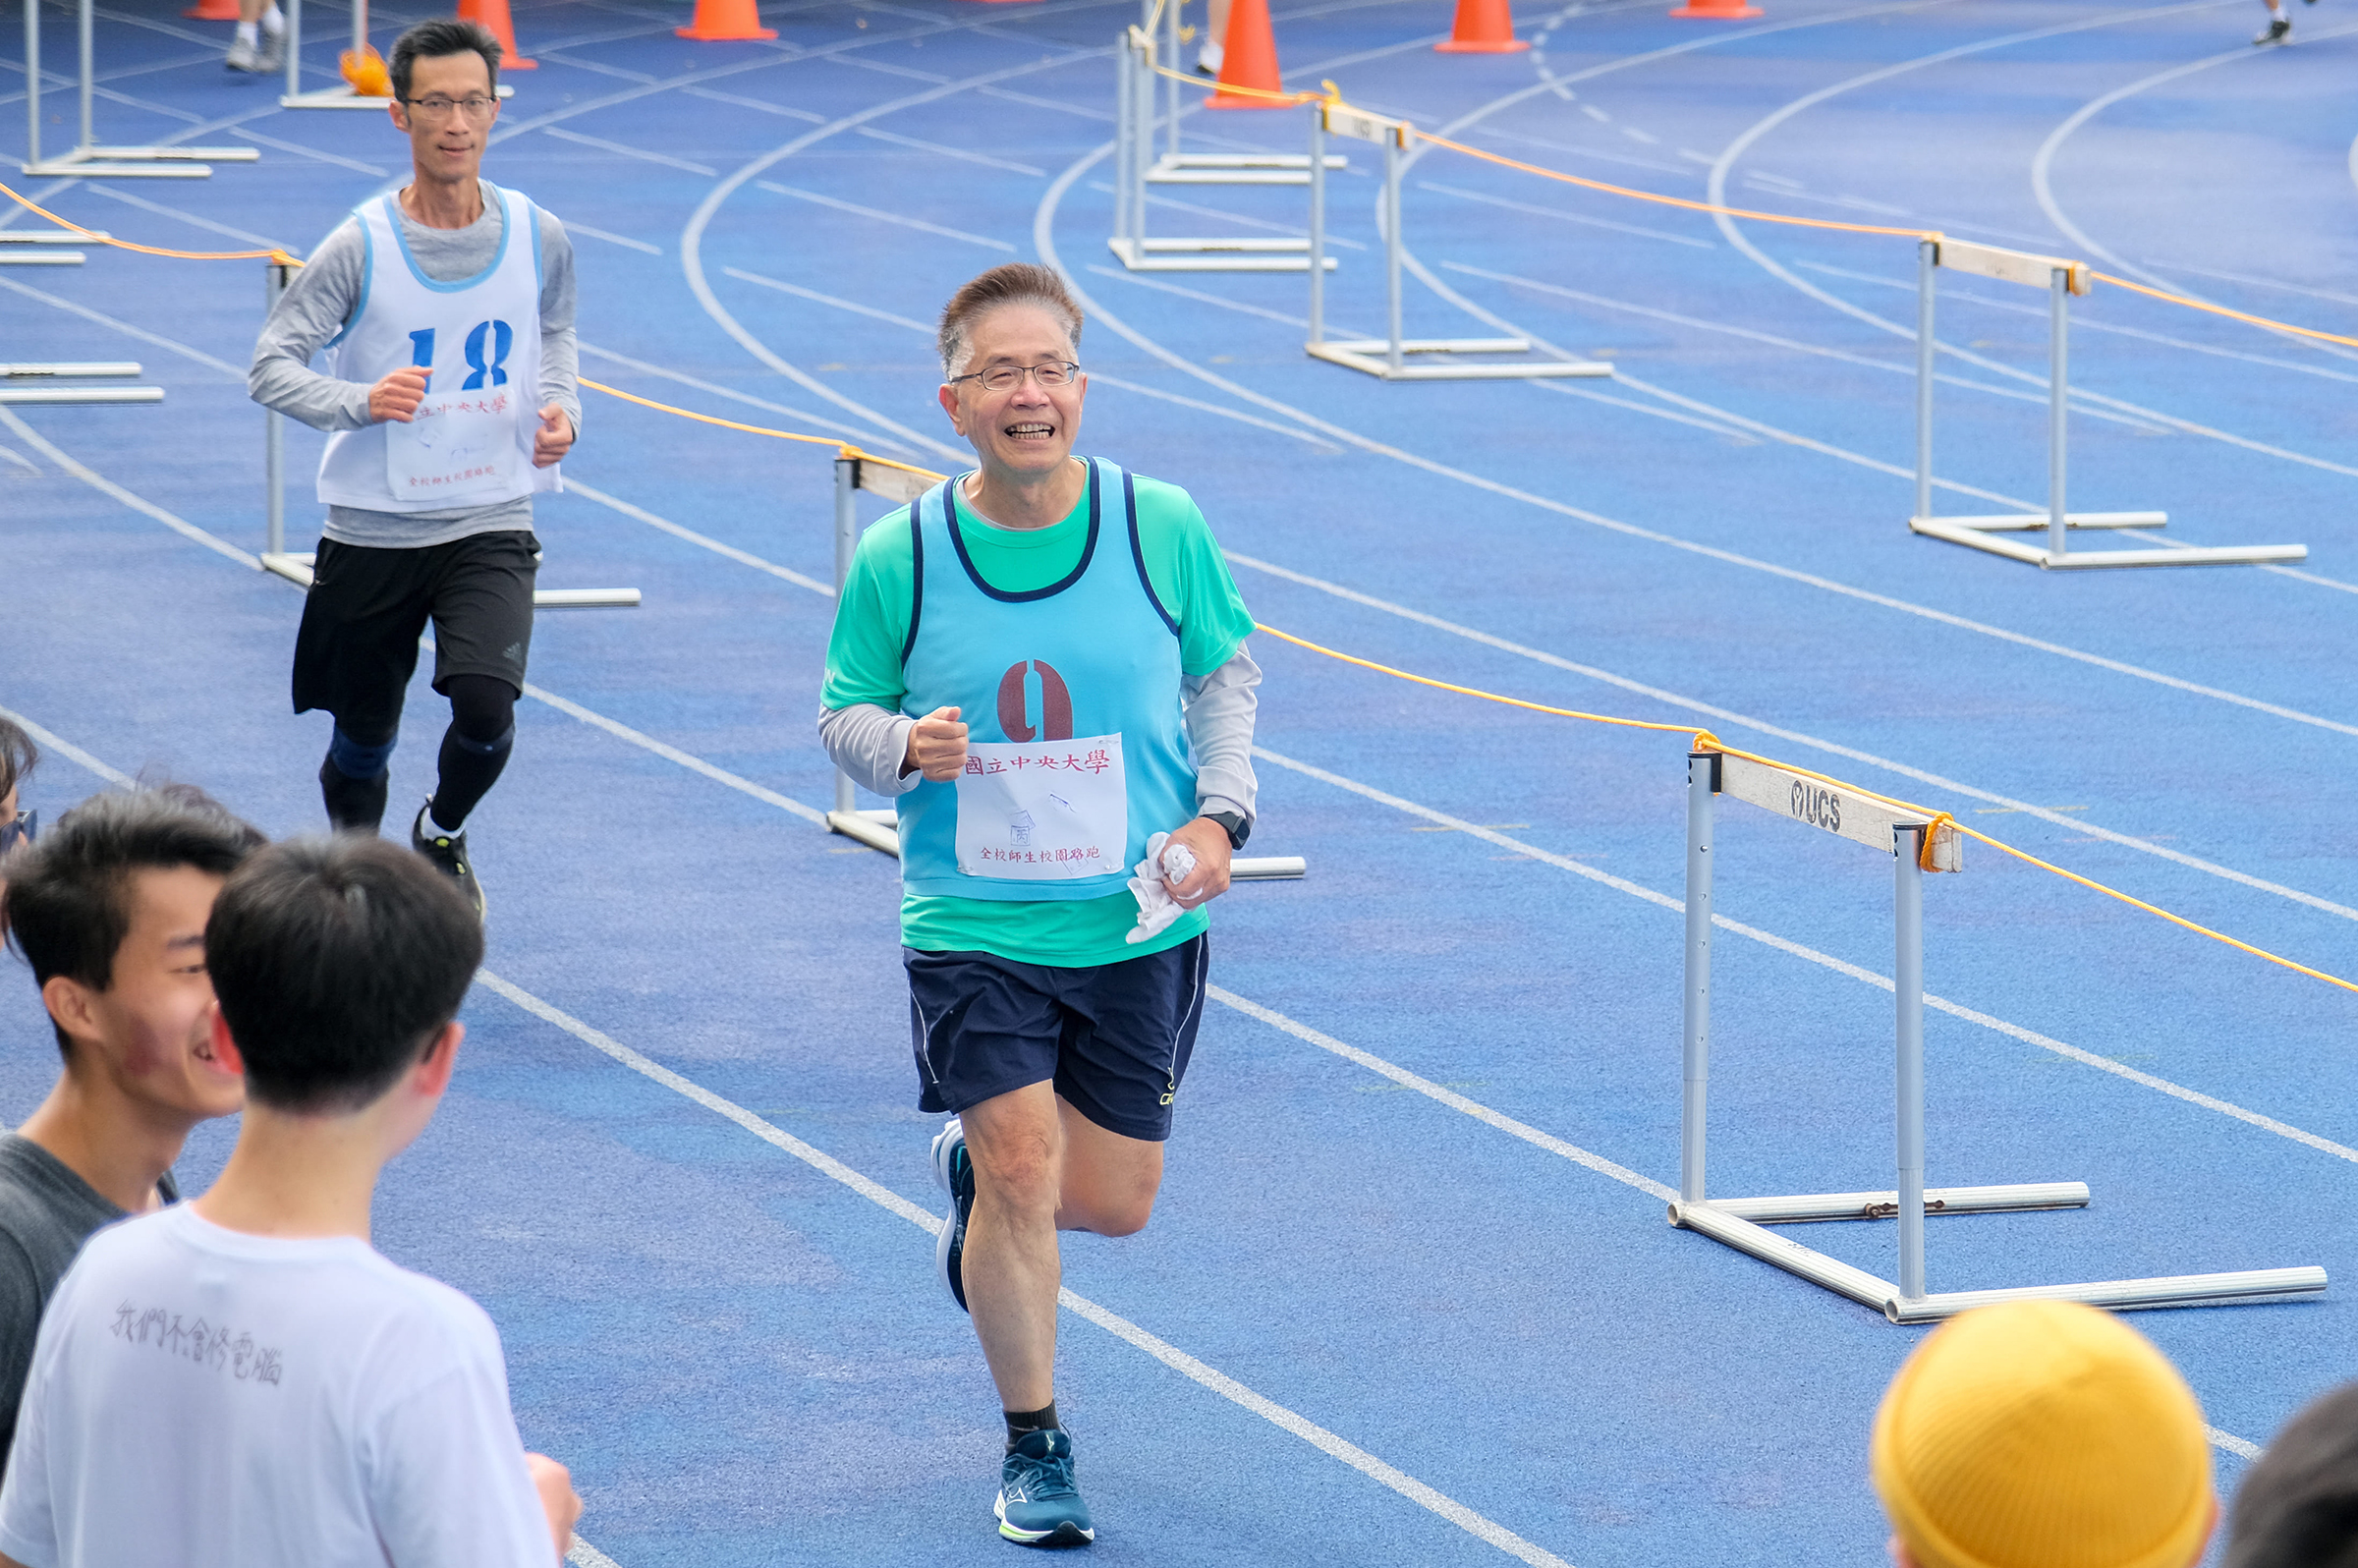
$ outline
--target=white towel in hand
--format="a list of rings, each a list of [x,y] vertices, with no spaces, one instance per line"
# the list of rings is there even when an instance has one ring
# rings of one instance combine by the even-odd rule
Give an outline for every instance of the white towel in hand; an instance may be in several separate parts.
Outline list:
[[[1126,943],[1137,944],[1159,934],[1186,911],[1171,895],[1169,888],[1187,880],[1198,868],[1195,857],[1185,844],[1171,843],[1168,833],[1157,833],[1149,838],[1145,856],[1127,884],[1141,905],[1137,924],[1126,936]]]

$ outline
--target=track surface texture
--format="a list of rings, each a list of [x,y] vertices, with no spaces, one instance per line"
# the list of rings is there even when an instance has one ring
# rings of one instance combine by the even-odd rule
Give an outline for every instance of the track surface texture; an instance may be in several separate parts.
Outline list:
[[[957,283],[999,260],[1052,260],[1088,299],[1086,449],[1193,490],[1264,622],[1376,660],[1538,701],[1680,723],[1937,808],[2105,882],[2330,972],[2358,971],[2357,699],[2346,669],[2358,565],[2358,356],[2105,289],[2074,305],[2071,501],[2084,509],[2162,508],[2188,542],[2306,541],[2298,568],[2048,574],[1911,535],[1913,241],[1712,219],[1424,149],[1403,177],[1411,335],[1528,334],[1538,353],[1609,357],[1614,380],[1385,385],[1304,356],[1300,276],[1127,274],[1109,254],[1113,49],[1130,2],[778,4],[776,43],[689,43],[681,6],[518,0],[526,51],[487,167],[573,225],[587,374],[651,398],[949,464],[927,324]],[[1663,1222],[1677,1161],[1685,746],[1415,688],[1264,639],[1261,851],[1308,857],[1308,880],[1237,888],[1216,911],[1215,982],[1153,1226],[1129,1242],[1069,1237],[1060,1390],[1106,1562],[1805,1568],[1881,1561],[1867,1423],[1916,1331]],[[891,862],[817,828],[832,783],[814,727],[832,575],[829,452],[707,427],[591,394],[567,491],[538,505],[544,587],[639,587],[643,609],[542,614],[513,767],[470,826],[491,902],[488,968],[448,1106],[381,1194],[379,1245],[482,1300],[504,1332],[524,1435],[575,1468],[595,1551],[624,1568],[1004,1562],[988,1514],[999,1443],[993,1397],[969,1327],[931,1279],[926,1118],[915,1111]],[[2245,310],[2358,332],[2348,20],[2302,8],[2292,48],[2247,49],[2252,4],[1773,0],[1759,23],[1674,23],[1658,1],[1525,11],[1523,56],[1437,56],[1442,0],[1282,0],[1274,28],[1289,79],[1525,161],[1670,195],[2066,253]],[[2223,1489],[2291,1412],[2346,1369],[2358,1258],[2358,1001],[1977,847],[1926,891],[1931,1181],[2086,1180],[2091,1208],[1930,1225],[1936,1290],[2320,1262],[2336,1285],[2307,1303],[2140,1315],[2205,1401]],[[258,262],[174,262],[93,248],[84,267],[0,267],[0,359],[140,359],[161,407],[0,409],[0,703],[61,739],[27,801],[52,814],[114,773],[196,781],[275,834],[314,830],[326,717],[287,712],[296,590],[261,572],[263,420],[242,384],[264,294]],[[1881,857],[1729,802],[1718,838],[1712,1184],[1722,1194],[1887,1188],[1891,1179],[1891,875]],[[375,115],[280,110],[276,84],[224,72],[225,31],[148,0],[104,0],[97,11],[100,140],[258,144],[206,181],[25,181],[71,220],[162,246],[306,248],[403,172],[403,141]],[[1944,513],[2044,504],[2047,303],[2033,290],[1944,276],[1936,460]],[[1382,256],[1374,149],[1338,143],[1329,316],[1340,331],[1380,326]],[[1300,189],[1155,185],[1152,233],[1300,233]],[[24,1115],[54,1069],[30,985],[7,982],[0,1106]],[[1189,148],[1300,150],[1303,113],[1188,111]],[[395,761],[397,818],[423,794],[445,713],[420,677]],[[71,12],[44,10],[52,146],[71,140]],[[1840,1224],[1799,1238],[1889,1276],[1893,1229]],[[310,547],[315,434],[289,434],[292,547]],[[327,84],[348,12],[314,3],[306,77]],[[20,160],[22,60],[0,57],[0,155]],[[231,1130],[196,1139],[183,1180],[208,1180]]]

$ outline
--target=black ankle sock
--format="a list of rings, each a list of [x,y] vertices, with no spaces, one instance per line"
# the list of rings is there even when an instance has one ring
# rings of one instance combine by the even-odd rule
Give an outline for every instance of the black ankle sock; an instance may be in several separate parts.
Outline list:
[[[1003,1412],[1007,1434],[1007,1450],[1012,1452],[1020,1438],[1034,1431],[1055,1429],[1060,1426],[1053,1400],[1040,1410],[1030,1412]]]

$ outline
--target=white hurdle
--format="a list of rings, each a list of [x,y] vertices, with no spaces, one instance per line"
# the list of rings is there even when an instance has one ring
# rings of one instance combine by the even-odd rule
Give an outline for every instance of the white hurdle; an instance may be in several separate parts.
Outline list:
[[[1829,781],[1713,751],[1689,756],[1683,1105],[1679,1198],[1669,1205],[1669,1220],[1881,1312],[1893,1323],[1932,1322],[1977,1307],[2015,1300],[2070,1300],[2112,1309],[2200,1306],[2316,1294],[2328,1288],[2324,1268],[2308,1266],[2124,1280],[1935,1293],[1928,1291],[1924,1253],[1926,1215],[2077,1207],[2089,1204],[2088,1188],[2077,1182],[1925,1189],[1922,866],[1928,833],[1933,870],[1961,870],[1961,837],[1947,822],[1935,823]],[[1895,1190],[1729,1200],[1707,1198],[1706,1165],[1714,801],[1719,792],[1895,858],[1896,1183]],[[1766,1229],[1775,1223],[1891,1217],[1899,1222],[1899,1279],[1895,1284]]]
[[[1916,447],[1916,501],[1910,531],[2051,570],[2211,564],[2248,564],[2305,559],[2304,544],[2069,551],[2069,531],[2165,527],[2164,512],[2067,512],[2066,504],[2068,298],[2090,294],[2093,283],[2085,263],[1940,237],[1920,242]],[[1932,500],[1932,460],[1936,274],[1942,267],[2002,281],[2046,288],[2050,295],[2049,467],[2048,511],[2041,513],[1935,517]],[[2000,535],[2043,530],[2048,533],[2044,549]]]
[[[104,404],[111,405],[159,403],[164,399],[163,389],[154,386],[95,387],[58,383],[93,378],[135,378],[142,372],[137,362],[86,362],[83,363],[18,364],[0,363],[0,404],[48,406]]]
[[[858,544],[860,529],[855,497],[858,491],[873,492],[896,505],[911,505],[936,482],[933,478],[892,465],[859,457],[839,456],[835,464],[835,585],[839,601]],[[852,779],[836,770],[833,808],[825,814],[828,830],[897,859],[900,853],[897,809],[857,810]],[[1306,875],[1306,861],[1300,857],[1238,857],[1231,861],[1231,882],[1299,879]]]
[[[1115,154],[1115,223],[1107,247],[1132,271],[1303,271],[1310,267],[1311,241],[1291,238],[1148,237],[1146,186],[1152,177],[1157,44],[1143,27],[1128,27],[1117,52],[1117,131]],[[1326,257],[1321,264],[1330,269],[1337,263]]]
[[[73,151],[45,158],[41,151],[41,53],[38,0],[24,0],[28,121],[27,156],[21,167],[23,174],[40,177],[206,178],[212,173],[209,162],[257,161],[260,151],[253,146],[103,146],[94,144],[93,107],[94,87],[93,0],[78,0],[80,139]]]
[[[314,555],[310,552],[288,552],[285,544],[284,415],[265,409],[265,495],[266,546],[258,558],[262,569],[309,590],[314,581]],[[643,599],[638,588],[558,589],[536,589],[533,595],[534,608],[638,607]],[[265,315],[274,308],[291,280],[294,264],[274,261],[265,263]]]
[[[23,231],[11,229],[0,230],[0,265],[81,265],[86,261],[86,253],[79,250],[57,250],[40,248],[73,246],[108,238],[102,231],[84,232],[56,227]],[[32,248],[17,252],[9,247]]]
[[[1188,153],[1181,151],[1181,82],[1171,78],[1163,78],[1162,112],[1166,136],[1164,150],[1149,166],[1144,177],[1150,182],[1189,184],[1308,185],[1308,156],[1301,154],[1256,153]],[[1161,14],[1162,35],[1158,56],[1180,70],[1182,58],[1180,15],[1184,0],[1141,0],[1147,17],[1141,26],[1150,33],[1154,30],[1157,11]],[[1146,135],[1151,140],[1154,104],[1151,96],[1137,106],[1150,120]],[[1344,158],[1336,156],[1326,160],[1329,168],[1346,167]]]
[[[1412,339],[1403,337],[1401,160],[1416,132],[1407,121],[1388,119],[1340,104],[1322,102],[1312,105],[1310,172],[1310,330],[1306,350],[1313,357],[1387,380],[1510,379],[1611,376],[1613,366],[1603,362],[1534,360],[1406,364],[1407,356],[1529,354],[1532,344],[1521,338]],[[1329,133],[1379,144],[1384,151],[1383,220],[1385,255],[1386,339],[1328,340],[1325,335],[1323,260],[1325,226],[1325,138]]]

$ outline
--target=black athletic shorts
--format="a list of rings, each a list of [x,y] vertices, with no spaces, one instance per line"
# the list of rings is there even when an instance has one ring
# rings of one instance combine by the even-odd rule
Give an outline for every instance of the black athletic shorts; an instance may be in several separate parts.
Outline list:
[[[1144,956],[1096,967],[1050,967],[980,953],[902,950],[911,987],[913,1041],[925,1111],[958,1113],[994,1096],[1044,1081],[1094,1124],[1119,1135],[1150,1142],[1168,1140],[1175,1096],[1186,1070],[1201,1021],[1208,957],[1207,935],[1200,934],[1184,944]]]
[[[436,647],[435,690],[462,673],[496,676],[522,691],[532,630],[538,542],[531,531],[499,531],[421,548],[372,548],[320,539],[298,635],[292,681],[295,711],[325,709],[358,741],[390,736],[398,723],[425,625],[432,621]]]

